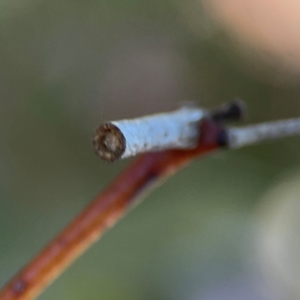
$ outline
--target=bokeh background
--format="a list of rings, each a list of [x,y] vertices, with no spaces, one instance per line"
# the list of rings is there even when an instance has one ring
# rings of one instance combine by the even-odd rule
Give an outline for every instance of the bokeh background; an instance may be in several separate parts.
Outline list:
[[[100,161],[94,154],[91,143],[94,130],[101,121],[138,116],[173,109],[181,101],[192,100],[205,107],[213,107],[239,96],[248,104],[247,123],[300,116],[300,4],[292,0],[202,0],[156,0],[40,1],[0,0],[0,286],[4,283],[71,219],[129,163],[131,159],[111,164]],[[233,300],[300,299],[300,259],[300,138],[288,139],[219,154],[195,162],[172,178],[118,224],[64,273],[39,299],[96,299]]]

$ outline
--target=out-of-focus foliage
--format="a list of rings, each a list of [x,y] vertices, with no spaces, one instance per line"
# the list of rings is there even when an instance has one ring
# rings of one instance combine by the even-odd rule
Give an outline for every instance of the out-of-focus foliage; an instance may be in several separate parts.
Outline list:
[[[94,155],[91,144],[91,137],[96,126],[103,120],[131,117],[172,109],[182,100],[193,100],[206,107],[212,107],[230,100],[237,95],[248,103],[248,123],[300,116],[300,87],[298,75],[269,64],[272,60],[250,55],[251,49],[245,49],[210,20],[208,12],[202,10],[200,3],[156,0],[42,1],[8,1],[0,0],[0,286],[4,283],[50,239],[64,226],[117,174],[131,161],[109,164],[102,162]],[[131,299],[209,300],[222,299],[299,299],[299,293],[294,284],[300,273],[298,243],[288,240],[285,244],[280,230],[297,230],[297,201],[289,201],[289,212],[281,205],[292,189],[285,189],[285,181],[297,186],[298,177],[284,174],[299,174],[300,158],[300,138],[292,138],[233,152],[224,152],[196,162],[171,179],[124,219],[78,261],[41,296],[41,300],[60,299]],[[269,196],[264,200],[265,195],[272,186],[282,189],[279,197]],[[272,228],[275,219],[290,216],[290,224],[282,229],[285,221]],[[279,259],[285,268],[276,268]],[[272,277],[272,267],[280,273]],[[281,252],[282,243],[289,248]],[[293,261],[296,267],[289,268]]]

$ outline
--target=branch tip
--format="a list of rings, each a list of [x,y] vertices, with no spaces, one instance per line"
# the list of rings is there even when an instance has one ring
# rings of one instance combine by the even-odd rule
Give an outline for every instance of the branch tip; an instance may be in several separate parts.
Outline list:
[[[124,136],[118,127],[111,123],[105,123],[100,125],[96,132],[96,133],[93,139],[93,143],[94,149],[97,155],[98,155],[103,159],[109,161],[114,161],[120,158],[124,152],[126,147],[126,141]]]
[[[103,160],[112,161],[119,159],[137,155],[142,153],[172,149],[192,149],[196,147],[200,134],[200,124],[207,112],[197,107],[185,107],[169,112],[156,114],[128,120],[113,121],[100,125],[93,139],[93,143],[95,151]]]

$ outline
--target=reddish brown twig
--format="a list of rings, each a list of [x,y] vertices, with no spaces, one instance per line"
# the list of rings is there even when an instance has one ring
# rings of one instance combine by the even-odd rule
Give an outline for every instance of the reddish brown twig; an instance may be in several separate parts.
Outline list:
[[[197,156],[209,153],[219,148],[224,132],[221,125],[210,119],[204,119],[201,124],[201,137],[196,149],[186,151],[180,150],[170,150],[162,152],[144,154],[133,162],[104,192],[100,193],[92,203],[37,256],[6,285],[0,293],[0,300],[30,300],[35,298],[82,253],[94,242],[98,239],[103,232],[109,227],[115,224],[125,213],[128,207],[135,202],[140,194],[178,170],[181,167],[185,165]]]

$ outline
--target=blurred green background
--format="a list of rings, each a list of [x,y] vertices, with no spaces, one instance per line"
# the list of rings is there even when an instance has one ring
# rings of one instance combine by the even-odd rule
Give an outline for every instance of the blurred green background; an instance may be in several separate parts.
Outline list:
[[[94,154],[91,143],[93,132],[101,121],[132,117],[173,109],[181,101],[192,100],[206,107],[213,107],[239,96],[248,104],[247,123],[300,116],[300,86],[298,74],[283,68],[272,59],[264,59],[257,53],[240,44],[213,21],[199,3],[191,8],[191,2],[147,0],[49,1],[1,1],[0,6],[0,287],[50,239],[61,229],[102,189],[128,164],[130,160],[109,164],[101,161]],[[173,177],[130,213],[66,271],[39,299],[43,300],[58,299],[131,299],[213,300],[222,299],[299,299],[299,288],[293,282],[300,277],[297,211],[298,186],[300,181],[300,138],[289,139],[229,152],[225,152],[197,161]],[[287,240],[288,232],[293,232],[294,236]]]

